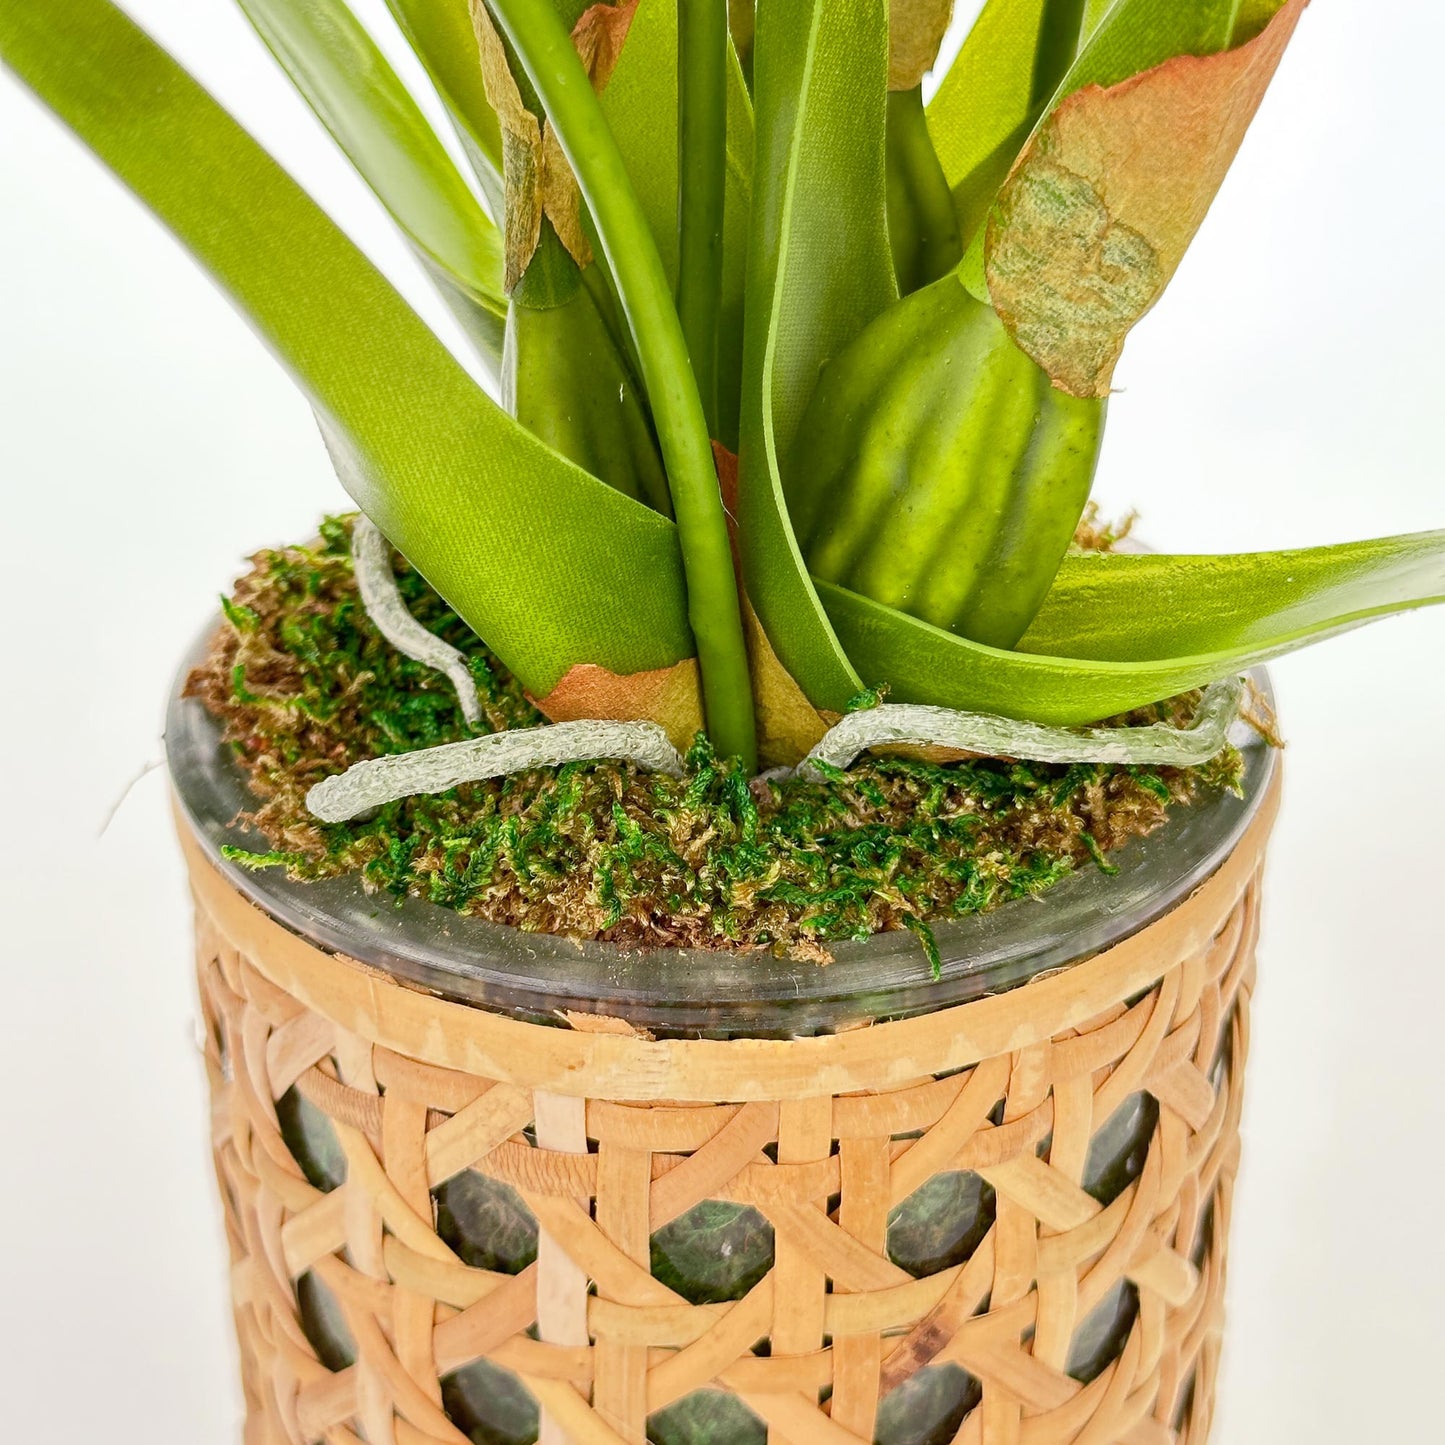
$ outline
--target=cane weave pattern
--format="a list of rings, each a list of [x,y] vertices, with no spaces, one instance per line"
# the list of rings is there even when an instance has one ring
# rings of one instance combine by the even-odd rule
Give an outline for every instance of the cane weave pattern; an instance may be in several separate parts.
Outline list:
[[[961,1445],[1200,1445],[1208,1432],[1214,1392],[1257,921],[1258,860],[1221,896],[1184,956],[1164,959],[1155,981],[1013,1048],[898,1084],[808,1097],[790,1085],[773,1098],[683,1103],[589,1092],[585,1076],[556,1092],[410,1057],[307,1003],[269,978],[263,948],[246,949],[208,908],[225,888],[198,889],[198,953],[219,1183],[225,1206],[248,1415],[246,1445],[465,1445],[471,1437],[447,1414],[442,1381],[482,1359],[537,1401],[543,1445],[641,1445],[657,1413],[703,1387],[745,1403],[772,1445],[867,1445],[887,1397],[928,1367],[960,1366],[976,1387],[953,1439]],[[735,1302],[692,1304],[649,1269],[649,1239],[704,1200],[750,1206],[772,1226],[773,1265]],[[970,1170],[994,1191],[993,1218],[969,1257],[921,1277],[898,1266],[887,1247],[890,1213],[932,1179]],[[468,1171],[508,1186],[537,1220],[536,1259],[514,1273],[468,1265],[440,1233],[435,1190]],[[1158,1104],[1126,1184],[1106,1203],[1082,1187],[1091,1144],[1104,1123],[1141,1094]],[[1081,1322],[1123,1284],[1138,1303],[1113,1355],[1086,1383],[1069,1373],[1070,1348]],[[288,1145],[277,1102],[299,1096],[333,1130],[345,1181],[319,1188]],[[297,1282],[320,1281],[344,1317],[351,1358],[325,1362],[302,1323]],[[933,1038],[967,1035],[973,1004],[936,1017]],[[520,1039],[561,1030],[506,1021]],[[448,1008],[374,977],[369,986]],[[834,1037],[834,1045],[898,1024]]]

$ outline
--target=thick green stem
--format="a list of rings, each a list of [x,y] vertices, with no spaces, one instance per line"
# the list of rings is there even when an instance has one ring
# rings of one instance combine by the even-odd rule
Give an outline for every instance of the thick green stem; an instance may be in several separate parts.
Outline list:
[[[706,721],[715,748],[752,768],[756,758],[755,718],[745,639],[729,538],[705,415],[689,360],[687,345],[659,253],[598,100],[568,33],[547,0],[494,0],[496,17],[536,91],[582,190],[635,342],[669,480],[687,584],[689,619],[697,645]]]
[[[717,434],[717,343],[722,280],[724,203],[726,168],[726,84],[728,53],[728,13],[726,0],[677,0],[679,47],[679,264],[677,308],[710,431]]]

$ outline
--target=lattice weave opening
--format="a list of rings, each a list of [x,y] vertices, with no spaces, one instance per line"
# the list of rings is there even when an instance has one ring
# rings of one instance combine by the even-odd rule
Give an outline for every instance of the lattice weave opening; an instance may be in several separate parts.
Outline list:
[[[474,1440],[583,1445],[704,1440],[829,1445],[920,1439],[989,1445],[1200,1445],[1212,1415],[1258,911],[1258,874],[1269,818],[1265,815],[1223,869],[1174,914],[1106,954],[1013,993],[921,1019],[806,1041],[644,1042],[519,1023],[430,998],[312,949],[243,902],[191,846],[217,1171],[226,1212],[251,1445],[463,1445]]]

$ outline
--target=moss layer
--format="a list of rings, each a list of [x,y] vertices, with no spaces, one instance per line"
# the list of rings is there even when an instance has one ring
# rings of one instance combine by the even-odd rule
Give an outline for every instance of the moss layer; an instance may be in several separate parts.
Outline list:
[[[1106,855],[1215,789],[1240,787],[1242,761],[1232,749],[1200,769],[1057,766],[984,761],[939,765],[888,757],[867,760],[820,783],[750,781],[698,738],[680,781],[605,762],[539,770],[386,805],[365,821],[321,825],[305,810],[305,793],[316,782],[361,760],[473,736],[444,677],[396,652],[371,625],[357,594],[349,552],[350,518],[331,518],[315,544],[260,552],[224,604],[225,622],[186,688],[217,716],[258,800],[247,818],[267,839],[267,851],[230,853],[248,867],[281,867],[298,880],[357,874],[368,891],[415,897],[526,929],[639,945],[760,946],[826,962],[828,943],[891,929],[912,928],[935,958],[930,924],[1040,892],[1081,865],[1107,866]],[[401,592],[420,621],[467,654],[484,703],[484,732],[544,722],[516,682],[416,572],[396,558]],[[1192,694],[1130,716],[1133,722],[1187,720],[1199,696]]]

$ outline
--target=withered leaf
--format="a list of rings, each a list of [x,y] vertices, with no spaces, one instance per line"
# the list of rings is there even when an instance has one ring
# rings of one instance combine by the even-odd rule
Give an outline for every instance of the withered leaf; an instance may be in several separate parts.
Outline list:
[[[580,16],[572,32],[573,42],[596,91],[600,94],[608,83],[619,59],[640,0],[626,0],[621,4],[598,3],[591,6]]]
[[[593,252],[582,222],[582,202],[580,189],[555,133],[549,122],[543,124],[542,211],[551,222],[562,244],[579,266],[587,266],[593,259]]]
[[[483,0],[470,0],[470,13],[478,45],[484,90],[501,129],[505,212],[503,219],[504,259],[504,288],[509,294],[522,277],[538,246],[543,212],[543,179],[545,171],[542,131],[539,121],[525,106],[507,60],[506,51]]]
[[[600,719],[656,722],[665,729],[674,746],[684,754],[703,725],[700,673],[695,659],[688,658],[669,667],[621,675],[592,663],[573,665],[546,696],[535,700],[537,707],[554,722]]]
[[[936,60],[953,12],[953,0],[891,0],[889,16],[889,89],[895,91],[909,90],[919,85]]]
[[[1207,214],[1309,0],[1288,0],[1260,34],[1235,50],[1204,57],[1180,56],[1113,87],[1086,87],[1064,100],[1030,140],[1005,185],[989,221],[985,254],[989,291],[996,308],[1017,343],[1045,369],[1057,387],[1076,396],[1106,396],[1128,332],[1159,299]]]
[[[579,266],[590,265],[594,255],[582,221],[583,211],[580,190],[550,122],[543,122],[543,176],[542,207],[562,242]],[[640,0],[626,0],[622,4],[596,3],[583,12],[571,32],[573,43],[596,92],[601,93],[609,81],[619,59]]]
[[[508,64],[505,48],[483,0],[468,0],[477,39],[485,91],[502,130],[505,201],[504,230],[504,287],[509,293],[523,275],[539,243],[542,216],[550,220],[563,245],[580,267],[590,264],[594,255],[582,221],[582,203],[579,188],[553,128],[527,110]],[[614,70],[640,0],[627,0],[621,4],[595,3],[582,14],[572,32],[573,43],[596,90],[602,91]]]

